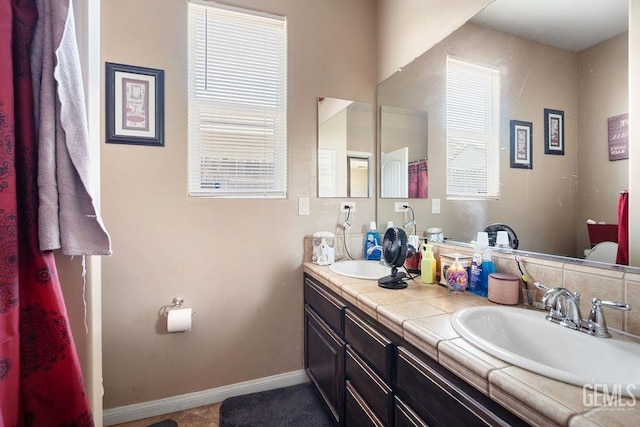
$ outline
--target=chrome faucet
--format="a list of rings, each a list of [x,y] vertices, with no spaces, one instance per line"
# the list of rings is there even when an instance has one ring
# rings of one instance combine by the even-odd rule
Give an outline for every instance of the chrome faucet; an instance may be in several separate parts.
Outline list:
[[[548,289],[542,299],[544,306],[550,308],[550,313],[546,316],[547,320],[558,323],[566,327],[573,329],[580,329],[582,325],[582,318],[579,305],[580,295],[578,292],[572,293],[564,288]]]
[[[611,336],[607,328],[602,306],[615,309],[627,311],[631,309],[630,305],[619,302],[607,301],[603,301],[597,298],[593,298],[591,309],[589,316],[585,321],[582,318],[579,305],[580,295],[577,291],[573,293],[562,287],[554,288],[550,288],[537,282],[533,284],[538,288],[545,291],[542,301],[545,307],[549,309],[549,313],[545,318],[550,321],[572,329],[580,331],[598,337],[606,338]]]

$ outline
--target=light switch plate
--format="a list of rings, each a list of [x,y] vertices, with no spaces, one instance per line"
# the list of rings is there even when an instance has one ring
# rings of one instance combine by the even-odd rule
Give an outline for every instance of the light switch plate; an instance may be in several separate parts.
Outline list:
[[[432,199],[432,214],[440,214],[440,200],[439,198],[436,198]]]
[[[310,202],[308,197],[300,197],[299,200],[298,209],[299,207],[298,215],[301,216],[306,215],[310,215]]]

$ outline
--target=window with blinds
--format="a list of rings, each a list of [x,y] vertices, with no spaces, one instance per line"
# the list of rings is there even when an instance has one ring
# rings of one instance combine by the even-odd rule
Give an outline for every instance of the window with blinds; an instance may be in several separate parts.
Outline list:
[[[446,65],[446,190],[448,199],[499,199],[499,142],[500,78],[499,71],[460,60],[449,56]]]
[[[202,4],[192,1],[189,5],[189,82],[188,189],[191,197],[286,198],[287,182],[287,103],[287,38],[285,18],[210,3]]]

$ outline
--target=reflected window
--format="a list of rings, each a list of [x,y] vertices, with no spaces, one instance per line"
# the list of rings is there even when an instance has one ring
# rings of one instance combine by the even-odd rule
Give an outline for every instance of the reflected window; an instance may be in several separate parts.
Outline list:
[[[499,127],[500,95],[500,76],[498,70],[468,62],[448,56],[447,61],[446,88],[446,183],[448,199],[499,199]]]
[[[351,157],[347,157],[348,163],[348,197],[369,197],[369,158],[364,157]]]

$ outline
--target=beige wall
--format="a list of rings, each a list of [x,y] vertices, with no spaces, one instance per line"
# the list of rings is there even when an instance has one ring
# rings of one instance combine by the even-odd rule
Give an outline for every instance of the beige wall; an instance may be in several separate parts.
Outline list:
[[[165,69],[166,142],[163,148],[102,143],[102,213],[113,240],[113,256],[103,260],[103,303],[104,407],[110,408],[203,390],[301,369],[303,363],[302,278],[303,236],[318,230],[337,230],[339,199],[316,199],[316,104],[318,95],[373,103],[376,80],[375,29],[375,0],[236,0],[229,3],[287,16],[289,37],[288,108],[289,196],[284,200],[188,200],[186,193],[187,81],[186,23],[188,2],[174,0],[102,1],[102,61]],[[166,335],[163,320],[157,310],[178,295],[184,297],[186,305],[196,311],[192,332]],[[375,218],[374,199],[357,199],[355,232],[361,232],[363,225]],[[311,197],[311,216],[298,216],[298,197]]]
[[[577,225],[578,248],[588,248],[589,242],[585,225],[587,218],[614,224],[618,222],[617,214],[619,191],[629,189],[629,160],[608,161],[608,137],[607,118],[629,112],[628,32],[578,53],[578,92],[579,96],[578,139],[579,152],[578,161],[578,179],[579,183]]]
[[[382,81],[412,61],[451,33],[494,0],[378,0],[378,82]]]

